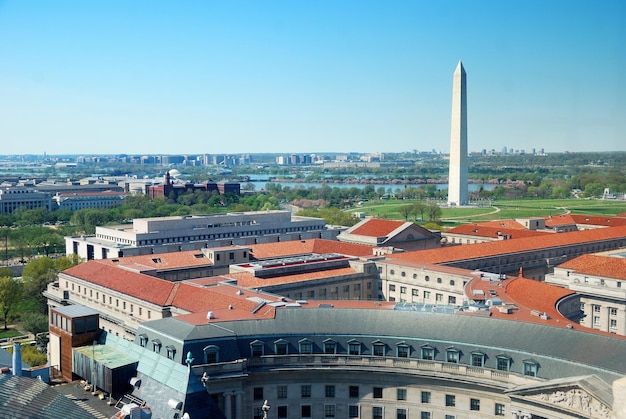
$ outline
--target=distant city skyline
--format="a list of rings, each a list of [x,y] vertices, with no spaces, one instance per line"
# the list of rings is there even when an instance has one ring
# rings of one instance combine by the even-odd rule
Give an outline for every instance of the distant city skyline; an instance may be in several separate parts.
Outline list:
[[[0,1],[0,154],[204,154],[431,151],[449,153],[451,96],[450,76],[460,59],[471,72],[468,108],[468,151],[509,149],[553,152],[626,151],[626,79],[621,73],[626,64],[625,2],[614,0],[592,3],[583,0],[442,2],[394,1],[390,2],[356,1],[244,1],[136,2],[30,1]]]

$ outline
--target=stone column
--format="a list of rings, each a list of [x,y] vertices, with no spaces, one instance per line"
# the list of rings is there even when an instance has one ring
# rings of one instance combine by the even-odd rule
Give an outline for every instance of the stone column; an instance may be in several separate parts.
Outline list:
[[[240,391],[235,393],[235,419],[243,419],[242,403],[243,393]]]
[[[232,414],[232,403],[231,396],[232,398],[232,393],[228,392],[223,394],[224,398],[224,405],[225,403],[224,413],[227,419],[233,419]]]

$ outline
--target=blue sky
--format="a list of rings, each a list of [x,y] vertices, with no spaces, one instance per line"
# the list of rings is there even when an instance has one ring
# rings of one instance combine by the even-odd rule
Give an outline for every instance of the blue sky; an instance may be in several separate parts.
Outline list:
[[[460,58],[468,74],[468,149],[544,149],[549,152],[626,150],[626,4],[623,0],[428,1],[308,0],[262,1],[115,1],[42,1],[0,0],[0,154],[178,154],[266,152],[301,153],[338,152],[449,151],[452,74]]]

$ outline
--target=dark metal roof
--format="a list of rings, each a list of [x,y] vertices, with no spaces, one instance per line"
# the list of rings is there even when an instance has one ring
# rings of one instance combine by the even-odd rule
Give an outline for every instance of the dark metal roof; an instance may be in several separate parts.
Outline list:
[[[0,418],[23,419],[57,419],[62,418],[85,419],[93,419],[94,415],[81,407],[46,384],[37,379],[8,375],[0,375],[0,403],[1,408]]]
[[[575,330],[521,322],[478,317],[421,312],[391,310],[318,308],[307,309],[277,310],[275,319],[266,320],[221,322],[194,327],[175,318],[169,318],[143,323],[140,327],[141,333],[165,335],[173,341],[184,341],[189,344],[233,341],[240,341],[242,347],[254,339],[273,340],[280,338],[299,340],[306,336],[312,339],[333,337],[338,340],[357,339],[370,342],[380,338],[390,345],[405,340],[416,347],[426,343],[436,347],[441,351],[452,345],[468,353],[474,350],[480,350],[494,356],[505,352],[515,354],[517,359],[537,358],[542,365],[542,373],[550,373],[544,378],[556,378],[569,375],[600,374],[610,381],[626,373],[626,339]],[[248,352],[240,351],[244,357],[250,356]]]

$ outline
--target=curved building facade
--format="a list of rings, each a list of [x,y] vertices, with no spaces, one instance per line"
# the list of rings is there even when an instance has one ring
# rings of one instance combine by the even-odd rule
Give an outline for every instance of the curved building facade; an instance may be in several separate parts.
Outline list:
[[[261,407],[266,399],[271,408],[268,418],[434,418],[611,418],[613,402],[611,385],[626,374],[626,340],[572,329],[462,315],[377,307],[372,301],[372,308],[342,309],[328,305],[306,308],[307,304],[279,307],[273,320],[223,321],[208,318],[205,324],[195,325],[185,321],[184,316],[142,323],[133,346],[138,362],[138,377],[146,384],[132,392],[136,397],[146,400],[156,415],[167,414],[166,407],[161,413],[158,400],[150,393],[160,379],[141,363],[159,353],[161,366],[170,362],[188,374],[180,380],[177,397],[185,401],[190,417],[263,418]]]

